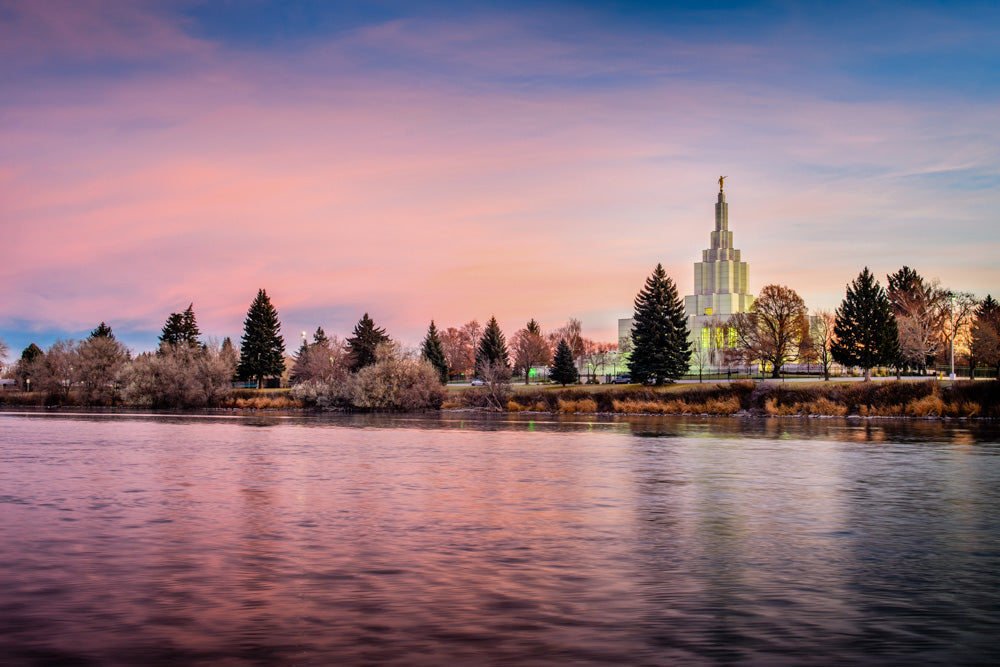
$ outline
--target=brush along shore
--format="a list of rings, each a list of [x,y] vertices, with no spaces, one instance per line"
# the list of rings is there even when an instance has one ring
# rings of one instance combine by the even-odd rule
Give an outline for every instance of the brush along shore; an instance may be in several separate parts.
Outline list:
[[[937,418],[1000,418],[1000,382],[958,382],[946,385],[930,381],[846,382],[822,382],[790,385],[768,382],[743,382],[655,387],[629,386],[587,386],[581,387],[513,386],[506,397],[506,412],[593,413],[675,415],[834,416]],[[482,387],[451,392],[442,408],[490,408],[489,396]]]

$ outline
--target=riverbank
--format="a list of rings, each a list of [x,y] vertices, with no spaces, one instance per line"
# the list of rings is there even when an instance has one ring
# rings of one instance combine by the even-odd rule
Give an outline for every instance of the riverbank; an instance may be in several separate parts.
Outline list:
[[[605,385],[586,387],[522,386],[512,388],[506,403],[507,412],[594,413],[677,415],[826,416],[848,416],[988,418],[1000,418],[1000,382],[960,382],[944,384],[936,380],[921,381],[853,382],[822,382],[795,384],[764,382],[744,382],[648,387],[632,385],[622,387]],[[483,407],[486,394],[477,388],[450,395],[444,407]]]
[[[503,403],[506,413],[599,414],[630,415],[781,416],[882,417],[911,418],[1000,418],[1000,381],[986,381],[946,383],[935,380],[911,381],[782,383],[749,381],[695,384],[676,384],[659,387],[604,385],[591,385],[563,387],[552,385],[514,385],[508,388]],[[255,390],[242,389],[233,391],[207,412],[276,412],[299,413],[317,411],[292,397],[289,389]],[[0,408],[60,408],[112,410],[119,408],[133,409],[138,406],[86,406],[72,402],[59,406],[46,405],[44,393],[8,392],[0,396]],[[495,396],[478,387],[451,387],[441,410],[487,410]]]

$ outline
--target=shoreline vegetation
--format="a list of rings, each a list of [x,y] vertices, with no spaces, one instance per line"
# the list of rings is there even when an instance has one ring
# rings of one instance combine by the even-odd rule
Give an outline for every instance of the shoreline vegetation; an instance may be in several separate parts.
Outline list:
[[[847,382],[785,383],[744,381],[695,384],[675,384],[658,387],[634,385],[582,385],[562,387],[555,385],[504,385],[500,387],[451,387],[441,398],[438,410],[475,412],[623,415],[775,417],[780,416],[817,417],[885,417],[919,419],[1000,419],[1000,381],[891,381],[876,382]],[[234,389],[206,409],[228,411],[285,411],[309,413],[336,412],[394,412],[390,410],[349,408],[331,405],[323,406],[291,389]],[[139,408],[116,402],[102,405],[89,404],[72,396],[58,405],[48,405],[42,392],[5,392],[0,395],[0,409],[23,407]]]

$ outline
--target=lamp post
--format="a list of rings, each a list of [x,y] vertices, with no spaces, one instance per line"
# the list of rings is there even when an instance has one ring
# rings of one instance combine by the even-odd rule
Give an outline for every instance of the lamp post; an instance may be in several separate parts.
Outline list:
[[[956,297],[954,293],[950,294],[951,302],[951,324],[950,359],[950,380],[954,381],[956,379],[954,363],[954,346],[956,330],[955,329],[955,317],[954,313],[955,307]]]

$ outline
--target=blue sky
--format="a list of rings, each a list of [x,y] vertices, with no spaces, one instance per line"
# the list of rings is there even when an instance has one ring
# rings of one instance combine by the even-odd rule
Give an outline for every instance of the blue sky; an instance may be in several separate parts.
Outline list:
[[[32,341],[45,347],[58,337],[80,337],[104,319],[135,350],[151,348],[166,317],[192,303],[206,335],[240,337],[243,315],[259,286],[271,293],[290,342],[319,325],[343,337],[366,310],[401,341],[416,343],[432,317],[444,327],[495,315],[510,333],[532,317],[551,329],[576,316],[593,338],[614,340],[616,318],[628,316],[633,296],[658,261],[686,293],[692,289],[692,266],[708,243],[718,175],[726,174],[731,226],[751,270],[751,289],[776,282],[796,289],[813,309],[836,307],[848,282],[867,264],[880,277],[907,264],[953,288],[984,294],[999,291],[997,211],[1000,176],[1000,7],[995,3],[499,3],[83,2],[0,3],[0,227],[10,259],[1,269],[0,335],[16,352]]]

